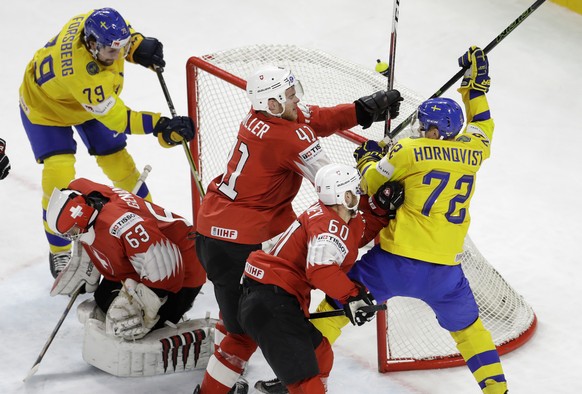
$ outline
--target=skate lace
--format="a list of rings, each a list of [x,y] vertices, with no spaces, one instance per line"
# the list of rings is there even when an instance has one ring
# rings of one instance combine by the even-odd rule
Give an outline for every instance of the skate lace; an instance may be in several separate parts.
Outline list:
[[[70,260],[71,256],[71,252],[63,252],[65,253],[60,253],[52,255],[53,265],[56,272],[59,272],[63,270],[66,266]]]

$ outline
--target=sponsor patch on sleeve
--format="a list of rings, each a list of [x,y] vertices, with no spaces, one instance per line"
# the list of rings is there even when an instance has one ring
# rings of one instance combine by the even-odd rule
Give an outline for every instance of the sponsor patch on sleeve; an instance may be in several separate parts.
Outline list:
[[[115,237],[120,238],[123,234],[125,232],[139,222],[143,222],[143,218],[138,215],[134,213],[128,212],[130,213],[126,213],[116,220],[111,226],[109,230],[110,234]]]
[[[85,110],[96,115],[103,115],[107,114],[116,103],[116,99],[112,96],[103,101],[97,104],[87,104],[81,103]]]
[[[318,139],[313,143],[306,149],[299,153],[300,158],[305,165],[309,165],[317,161],[324,153],[321,145]]]

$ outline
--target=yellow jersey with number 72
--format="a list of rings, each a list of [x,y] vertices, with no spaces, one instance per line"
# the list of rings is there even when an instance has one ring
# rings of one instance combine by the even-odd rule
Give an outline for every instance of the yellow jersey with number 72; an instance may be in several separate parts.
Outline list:
[[[457,254],[462,252],[464,240],[470,223],[469,205],[476,187],[476,175],[483,161],[490,156],[490,143],[493,135],[494,123],[488,115],[488,105],[484,94],[469,101],[468,94],[463,94],[468,119],[473,119],[474,114],[487,113],[486,119],[478,122],[470,122],[464,131],[451,140],[437,140],[425,138],[405,138],[400,140],[383,159],[367,167],[363,175],[368,185],[368,194],[372,195],[387,179],[402,182],[405,188],[405,202],[397,211],[396,217],[380,233],[380,242],[381,248],[394,254],[438,264],[449,265],[460,264],[456,259]]]

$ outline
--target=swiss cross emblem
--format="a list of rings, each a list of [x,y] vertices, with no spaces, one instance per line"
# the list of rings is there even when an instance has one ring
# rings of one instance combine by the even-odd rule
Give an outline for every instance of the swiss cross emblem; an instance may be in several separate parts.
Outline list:
[[[74,219],[83,215],[82,207],[79,205],[75,206],[70,209],[71,215],[72,218]]]

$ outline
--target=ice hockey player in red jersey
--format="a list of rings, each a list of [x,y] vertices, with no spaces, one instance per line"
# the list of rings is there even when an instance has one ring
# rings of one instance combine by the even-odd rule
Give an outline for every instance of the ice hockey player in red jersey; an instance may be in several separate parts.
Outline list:
[[[360,125],[366,128],[376,121],[384,121],[388,112],[392,118],[397,117],[401,98],[398,90],[380,91],[349,104],[343,104],[332,107],[304,106],[299,103],[303,90],[300,83],[289,69],[266,65],[257,69],[247,80],[247,93],[253,107],[242,121],[224,173],[210,182],[197,218],[197,240],[196,245],[198,256],[207,273],[208,279],[212,281],[226,331],[235,334],[244,333],[237,320],[238,302],[240,295],[239,283],[247,257],[253,251],[261,249],[261,244],[284,231],[297,218],[291,205],[305,177],[313,183],[317,170],[330,162],[323,150],[319,138],[329,136],[340,130]],[[245,344],[236,342],[239,337],[232,337],[235,342],[222,342],[215,356],[226,357],[242,368],[252,351],[239,354],[237,349],[245,349]]]
[[[318,171],[314,182],[319,200],[291,223],[268,254],[262,250],[251,253],[246,263],[238,319],[246,334],[226,334],[225,342],[234,336],[245,337],[246,346],[240,354],[246,352],[252,354],[258,344],[277,377],[284,382],[291,393],[324,393],[326,380],[332,367],[333,355],[329,341],[308,321],[311,289],[321,289],[329,296],[343,303],[346,316],[356,325],[362,325],[373,317],[375,313],[360,309],[372,304],[364,286],[350,280],[346,275],[358,256],[358,248],[368,243],[387,222],[404,199],[402,186],[396,182],[387,182],[372,199],[360,199],[358,193],[360,178],[356,168],[340,164],[328,164]],[[236,382],[242,370],[222,353],[216,354],[219,368],[208,366],[200,393],[227,393],[232,382]]]
[[[54,232],[70,240],[79,241],[92,262],[103,277],[95,292],[95,301],[105,316],[105,325],[107,334],[129,340],[142,338],[150,331],[164,326],[166,321],[176,324],[190,308],[205,281],[205,273],[196,256],[195,252],[193,228],[187,220],[167,210],[119,188],[106,186],[81,178],[71,182],[67,189],[60,190],[55,189],[50,198],[47,211],[47,223]],[[59,280],[91,282],[82,272],[69,274],[66,267],[53,286],[59,288],[67,287],[72,288],[78,284],[59,283]]]

